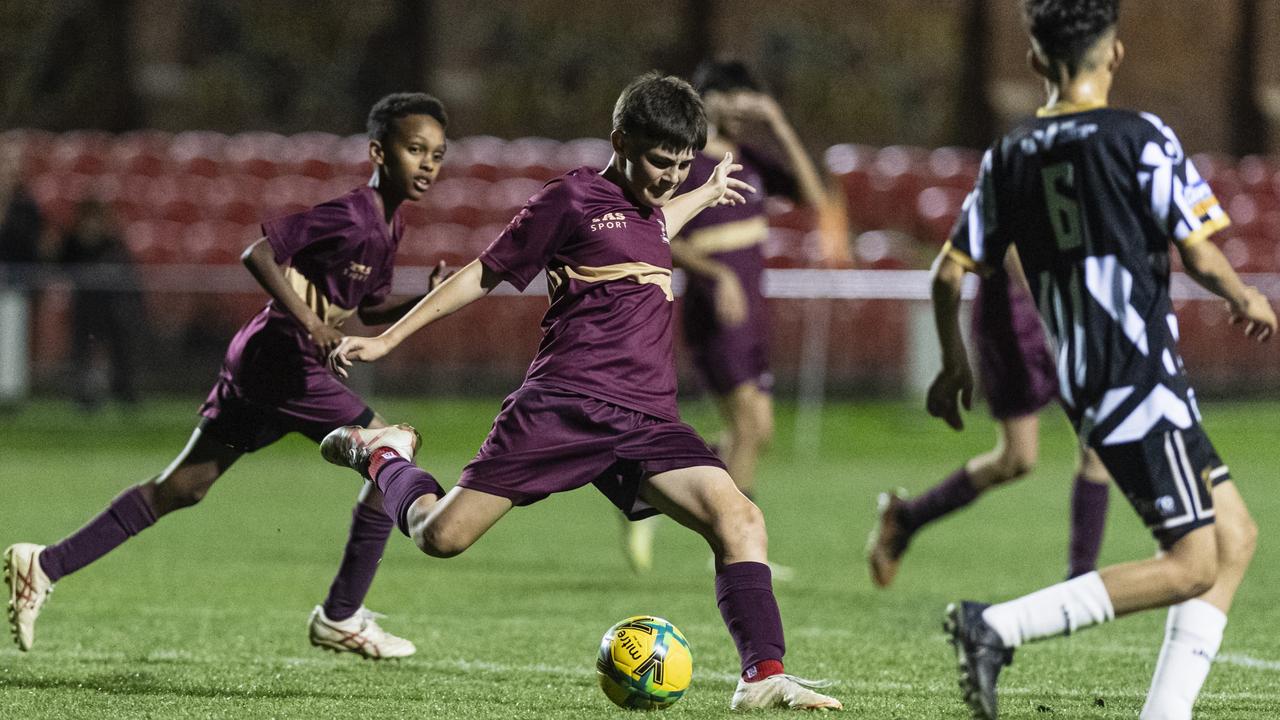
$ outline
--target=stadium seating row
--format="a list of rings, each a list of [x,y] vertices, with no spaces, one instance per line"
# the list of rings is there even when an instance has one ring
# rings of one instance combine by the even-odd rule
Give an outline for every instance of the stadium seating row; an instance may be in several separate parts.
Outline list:
[[[366,139],[361,135],[242,133],[233,136],[199,130],[174,134],[146,131],[115,135],[93,131],[58,133],[12,129],[0,135],[0,150],[22,157],[32,193],[55,224],[66,226],[78,201],[92,196],[110,204],[124,227],[128,241],[143,262],[170,262],[177,258],[200,262],[231,261],[262,219],[298,211],[365,182],[368,170]],[[855,239],[851,243],[856,260],[864,267],[918,267],[944,240],[976,175],[981,153],[965,149],[839,144],[826,150],[824,163],[842,191]],[[451,141],[446,169],[422,203],[402,209],[409,232],[405,252],[416,260],[472,256],[490,241],[518,208],[546,179],[574,166],[606,164],[610,151],[607,141],[593,139],[560,142],[543,138],[502,139],[478,135]],[[1208,154],[1196,156],[1197,167],[1212,185],[1234,221],[1224,245],[1241,268],[1262,271],[1280,270],[1280,158],[1252,156],[1240,159]],[[813,214],[781,203],[770,205],[774,233],[765,251],[774,267],[809,266],[822,260],[815,238]]]

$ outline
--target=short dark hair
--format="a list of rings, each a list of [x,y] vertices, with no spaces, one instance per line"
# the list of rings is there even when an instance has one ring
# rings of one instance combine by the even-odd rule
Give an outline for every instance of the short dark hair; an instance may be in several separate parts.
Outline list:
[[[1102,36],[1117,24],[1119,12],[1119,0],[1024,0],[1023,14],[1028,31],[1050,63],[1059,63],[1065,67],[1069,75],[1074,76],[1081,68],[1086,53]]]
[[[736,60],[722,61],[706,60],[701,63],[695,71],[692,78],[692,84],[699,93],[704,95],[710,92],[760,91],[761,87],[745,64]]]
[[[673,76],[666,76],[658,71],[651,71],[633,80],[621,93],[614,107],[612,118],[613,128],[653,146],[679,152],[687,149],[700,150],[705,146],[707,134],[707,122],[702,102],[698,94],[688,82]]]
[[[419,92],[401,92],[386,95],[374,104],[368,115],[366,126],[369,140],[385,141],[391,130],[392,122],[397,119],[412,115],[426,115],[437,120],[443,128],[447,128],[448,123],[446,111],[442,102],[433,96]]]

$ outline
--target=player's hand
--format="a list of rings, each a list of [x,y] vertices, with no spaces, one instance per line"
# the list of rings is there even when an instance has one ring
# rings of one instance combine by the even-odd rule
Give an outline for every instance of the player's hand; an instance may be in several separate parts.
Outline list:
[[[433,268],[428,279],[428,292],[432,292],[441,284],[455,274],[456,270],[446,270],[446,265],[444,260],[440,260]]]
[[[971,409],[974,381],[970,370],[966,365],[958,368],[943,368],[930,386],[927,396],[926,409],[930,415],[942,419],[955,430],[962,430],[964,425],[960,409],[961,405],[966,411]]]
[[[1245,335],[1260,342],[1265,342],[1274,334],[1277,328],[1277,317],[1267,298],[1253,286],[1246,286],[1245,303],[1240,307],[1228,302],[1228,309],[1231,324],[1245,324]]]
[[[720,325],[727,327],[736,327],[746,321],[748,312],[747,298],[741,284],[736,275],[731,272],[727,271],[720,274],[716,279],[714,305],[716,318]]]
[[[737,109],[745,119],[770,124],[782,119],[783,115],[781,108],[773,97],[763,92],[741,94],[742,99]]]
[[[313,328],[309,330],[309,337],[314,345],[318,357],[323,361],[337,347],[343,338],[342,332],[325,324],[319,324]]]
[[[742,180],[732,177],[732,173],[738,172],[744,169],[742,165],[734,163],[732,153],[726,153],[724,157],[714,170],[704,186],[712,191],[714,200],[710,203],[711,206],[744,204],[746,201],[743,193],[757,193],[756,189]]]
[[[391,350],[386,341],[378,337],[347,336],[343,338],[329,356],[328,361],[329,368],[339,376],[345,378],[349,376],[347,369],[352,366],[354,361],[367,362],[372,362],[386,355]]]

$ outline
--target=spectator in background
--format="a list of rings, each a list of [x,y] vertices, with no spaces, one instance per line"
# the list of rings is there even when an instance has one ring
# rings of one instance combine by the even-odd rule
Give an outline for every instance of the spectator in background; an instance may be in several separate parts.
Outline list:
[[[8,264],[27,264],[36,262],[39,258],[40,239],[44,224],[39,208],[28,194],[22,182],[20,161],[13,153],[0,153],[0,263],[6,266],[2,274],[7,282],[10,277]]]
[[[59,261],[68,268],[75,285],[72,306],[72,362],[76,375],[74,392],[77,403],[86,410],[96,410],[106,396],[131,405],[137,402],[136,377],[138,339],[144,328],[145,314],[141,299],[141,288],[131,255],[125,245],[109,208],[99,200],[82,201],[77,207],[73,224],[63,241]],[[103,388],[94,356],[95,346],[104,347],[109,363],[109,380]]]

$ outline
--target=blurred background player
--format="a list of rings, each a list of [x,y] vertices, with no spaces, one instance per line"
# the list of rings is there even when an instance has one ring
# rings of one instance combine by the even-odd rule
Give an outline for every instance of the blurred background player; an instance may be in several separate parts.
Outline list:
[[[741,491],[754,500],[758,457],[773,438],[774,423],[768,351],[768,307],[761,288],[764,260],[762,246],[769,233],[765,203],[768,196],[786,197],[819,212],[828,205],[827,193],[815,165],[776,101],[764,92],[744,64],[737,61],[706,61],[694,72],[693,83],[704,101],[708,123],[707,146],[696,156],[680,192],[691,191],[703,185],[727,152],[744,168],[737,176],[762,191],[748,196],[744,204],[713,207],[692,218],[672,243],[673,264],[686,272],[687,283],[683,304],[684,337],[702,382],[714,394],[725,426],[716,448]],[[653,519],[629,524],[628,556],[635,570],[648,570],[652,565]],[[761,140],[777,146],[783,157],[781,165],[754,143]],[[792,571],[773,562],[775,580],[789,580]]]
[[[130,405],[138,401],[136,382],[140,347],[139,342],[146,332],[145,308],[141,300],[141,286],[132,257],[124,242],[115,219],[105,204],[93,199],[79,203],[71,230],[64,237],[58,258],[71,274],[75,287],[72,303],[72,345],[71,362],[75,377],[75,399],[82,409],[92,411],[99,407],[105,395]],[[105,349],[108,362],[108,382],[102,383],[95,357],[95,345]]]
[[[411,462],[419,441],[411,428],[337,430],[324,440],[321,450],[328,461],[351,467],[379,485],[392,518],[424,553],[450,558],[466,550],[511,509],[592,483],[631,519],[662,512],[705,537],[715,554],[717,604],[740,655],[742,674],[730,708],[841,708],[840,703],[783,671],[784,635],[771,581],[763,515],[737,488],[721,461],[678,415],[673,347],[670,234],[678,234],[690,218],[711,206],[740,203],[751,187],[729,175],[742,169],[727,154],[698,189],[676,196],[707,136],[707,122],[697,92],[683,80],[651,71],[625,87],[613,110],[612,156],[607,170],[580,167],[544,185],[484,252],[377,338],[346,337],[331,360],[340,372],[353,361],[376,361],[419,329],[482,298],[503,280],[522,290],[545,269],[550,295],[540,346],[520,388],[508,396],[480,450],[447,495],[436,480]]]
[[[869,539],[867,556],[871,579],[878,588],[891,585],[913,535],[927,525],[969,505],[988,490],[1027,475],[1037,463],[1039,446],[1039,411],[1057,397],[1057,373],[1038,313],[1011,254],[1005,265],[981,279],[973,307],[972,334],[978,357],[979,382],[999,431],[995,449],[971,459],[939,483],[917,497],[907,498],[903,490],[879,495],[878,522]],[[1106,520],[1110,477],[1095,453],[1082,445],[1070,502],[1070,531],[1067,578],[1095,570]]]
[[[1263,342],[1274,333],[1277,319],[1265,296],[1241,281],[1209,236],[1230,221],[1169,127],[1154,115],[1107,108],[1107,98],[1125,49],[1115,36],[1119,0],[1025,0],[1024,13],[1032,42],[1031,65],[1046,80],[1047,105],[988,151],[960,222],[934,265],[934,308],[943,354],[943,368],[929,390],[928,411],[956,427],[974,384],[956,318],[964,272],[1000,266],[1012,244],[1056,346],[1062,398],[1082,442],[1093,448],[1159,543],[1161,551],[1152,559],[1110,566],[995,606],[965,600],[948,607],[946,625],[956,652],[965,699],[977,717],[997,717],[996,680],[1018,645],[1068,633],[1141,610],[1170,606],[1165,639],[1141,717],[1145,720],[1187,720],[1221,642],[1229,608],[1255,550],[1257,527],[1206,433],[1177,348],[1178,328],[1169,297],[1171,239],[1190,278],[1226,300],[1232,321],[1245,324],[1245,335]]]
[[[421,298],[390,300],[394,257],[404,229],[397,210],[403,201],[417,202],[436,178],[445,155],[447,114],[439,100],[423,93],[397,93],[382,98],[368,115],[369,156],[375,168],[369,184],[303,212],[264,222],[263,237],[248,247],[241,259],[272,300],[232,338],[217,383],[200,409],[201,421],[177,459],[160,474],[119,494],[107,509],[75,533],[48,547],[27,543],[12,544],[4,553],[10,625],[20,650],[31,649],[35,621],[55,582],[89,564],[173,511],[197,504],[237,458],[272,444],[288,432],[299,432],[318,442],[331,430],[346,425],[385,427],[384,421],[325,367],[324,358],[342,337],[340,327],[352,314],[369,324],[391,323]],[[318,647],[353,652],[369,658],[403,657],[416,651],[413,643],[383,631],[362,604],[392,529],[376,487],[369,483],[360,492],[343,558],[326,600],[312,611],[308,629],[311,643]]]

